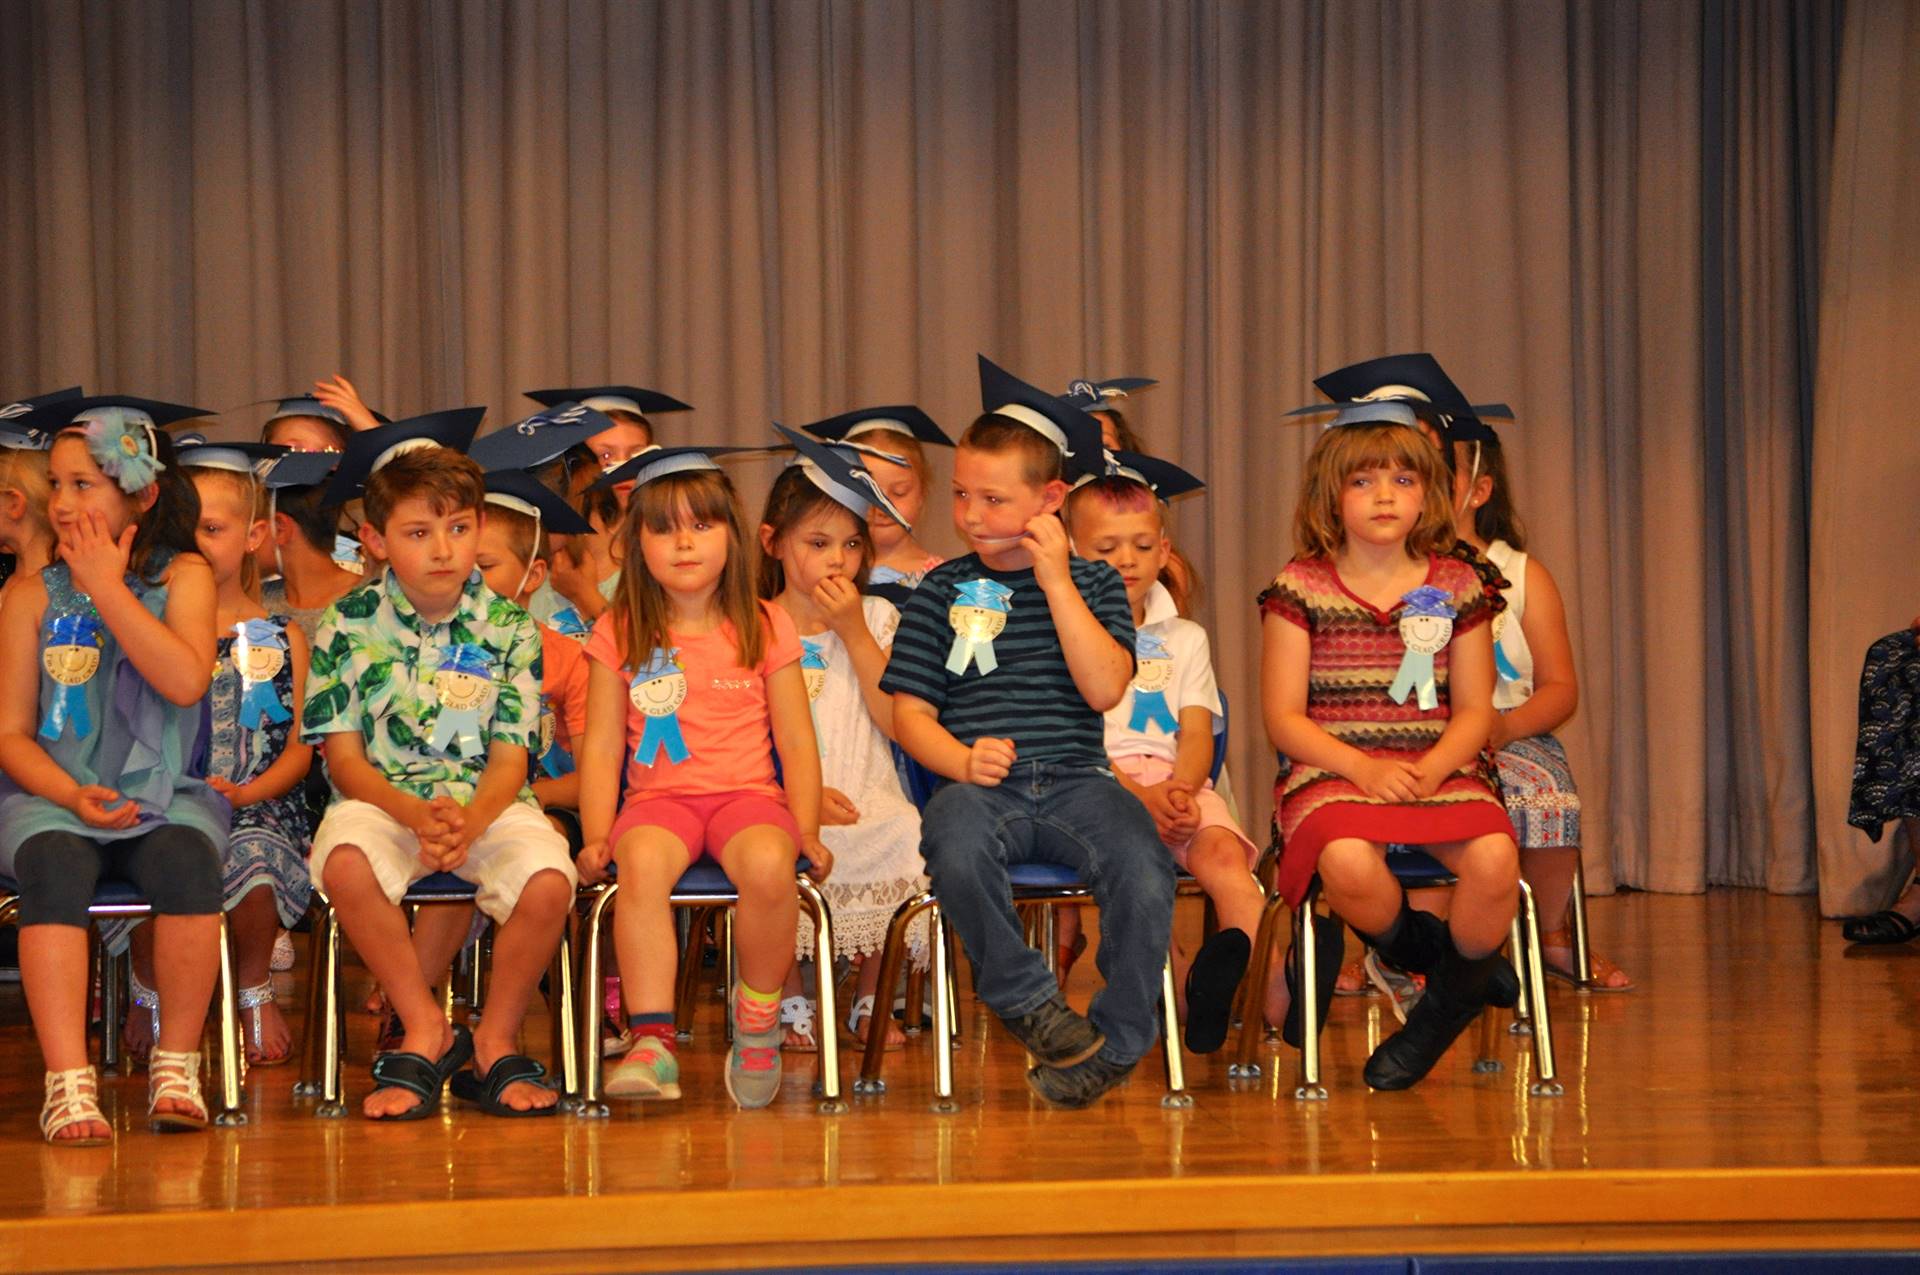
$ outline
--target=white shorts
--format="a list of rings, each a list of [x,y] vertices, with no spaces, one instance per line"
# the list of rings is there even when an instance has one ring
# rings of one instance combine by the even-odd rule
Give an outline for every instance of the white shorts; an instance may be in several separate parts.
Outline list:
[[[475,903],[485,915],[502,925],[510,917],[528,880],[543,869],[559,872],[576,888],[579,882],[565,840],[537,806],[517,801],[502,811],[469,849],[468,856],[454,874],[478,886]],[[396,819],[370,803],[341,799],[329,805],[313,839],[309,870],[314,883],[321,886],[326,860],[337,846],[359,847],[389,900],[397,905],[409,885],[433,873],[420,859],[418,838]]]

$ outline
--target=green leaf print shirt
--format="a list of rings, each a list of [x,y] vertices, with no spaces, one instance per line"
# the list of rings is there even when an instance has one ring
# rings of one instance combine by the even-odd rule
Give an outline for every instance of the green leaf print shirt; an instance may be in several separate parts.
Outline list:
[[[527,612],[488,589],[475,569],[452,616],[438,624],[424,622],[389,570],[339,599],[321,616],[314,634],[303,719],[303,741],[320,746],[329,734],[351,732],[361,734],[368,759],[396,788],[427,800],[442,793],[469,802],[484,771],[493,739],[532,750],[537,740],[542,669],[538,625]],[[523,785],[518,800],[533,803],[532,789]]]

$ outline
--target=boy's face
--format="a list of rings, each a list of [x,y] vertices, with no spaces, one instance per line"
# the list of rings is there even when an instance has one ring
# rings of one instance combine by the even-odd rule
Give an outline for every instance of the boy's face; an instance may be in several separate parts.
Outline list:
[[[1156,504],[1137,512],[1117,509],[1102,497],[1085,494],[1077,497],[1072,509],[1072,533],[1075,552],[1085,557],[1110,563],[1121,576],[1130,602],[1138,610],[1170,558],[1171,548]]]
[[[266,538],[266,523],[255,520],[227,477],[196,473],[194,479],[200,501],[200,516],[195,528],[196,546],[208,562],[216,582],[224,582],[238,575],[246,558],[260,547]]]
[[[990,452],[963,446],[956,453],[953,489],[953,514],[955,528],[987,565],[1000,569],[1017,569],[1030,563],[1020,543],[1028,524],[1041,515],[1058,512],[1065,497],[1066,483],[1057,479],[1038,484],[1026,480],[1022,455],[1014,450]]]
[[[926,493],[916,470],[910,465],[901,465],[862,453],[861,460],[883,492],[911,524],[917,524],[924,509]],[[878,554],[886,552],[907,536],[907,530],[876,506],[869,511],[867,522],[868,532]],[[880,440],[865,440],[884,450],[886,446],[883,436]]]
[[[527,562],[514,551],[511,537],[504,519],[489,519],[481,526],[475,564],[482,573],[483,581],[490,590],[523,606],[525,600],[546,578],[545,562],[535,562],[529,571]]]
[[[442,619],[453,610],[476,563],[484,515],[471,507],[436,514],[425,497],[409,496],[394,503],[384,529],[365,522],[361,528],[364,541],[389,563],[405,595],[423,615]]]

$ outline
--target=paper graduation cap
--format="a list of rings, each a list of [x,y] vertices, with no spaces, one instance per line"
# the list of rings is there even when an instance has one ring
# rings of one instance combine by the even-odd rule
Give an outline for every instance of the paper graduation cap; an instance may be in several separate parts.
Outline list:
[[[1131,392],[1152,387],[1158,384],[1156,379],[1142,377],[1121,377],[1096,381],[1089,378],[1074,380],[1060,397],[1061,401],[1090,412],[1117,407],[1115,400],[1126,398]]]
[[[878,508],[911,534],[911,525],[887,497],[860,459],[861,453],[885,455],[876,450],[849,443],[828,444],[775,423],[773,429],[791,445],[795,454],[790,466],[798,466],[813,484],[864,522],[871,509]]]
[[[176,453],[179,464],[185,467],[209,468],[252,475],[262,474],[268,465],[291,450],[286,446],[253,442],[210,442],[200,435],[186,435],[176,442]]]
[[[205,409],[132,396],[116,395],[77,396],[67,397],[44,396],[38,405],[11,419],[8,425],[17,430],[34,429],[55,432],[74,422],[82,413],[101,408],[117,407],[144,413],[157,428],[181,421],[211,414]]]
[[[38,408],[57,403],[77,399],[84,395],[80,386],[74,386],[30,397],[0,406],[0,446],[18,450],[45,450],[51,446],[52,435],[47,429],[18,426],[17,420]]]
[[[532,476],[517,470],[503,470],[485,474],[486,502],[510,509],[533,518],[536,523],[536,537],[542,528],[549,534],[574,535],[589,534],[593,530],[590,524],[563,498]]]
[[[654,445],[604,473],[592,484],[592,489],[603,489],[627,482],[634,483],[635,489],[672,474],[700,470],[719,470],[720,466],[711,458],[718,456],[764,450],[737,446],[685,446],[665,447]]]
[[[323,498],[323,505],[342,504],[360,495],[367,478],[403,452],[434,445],[466,453],[486,409],[482,407],[467,407],[430,413],[351,434]]]
[[[1053,443],[1062,452],[1064,476],[1070,484],[1086,473],[1098,474],[1102,468],[1100,423],[1086,412],[1017,378],[981,355],[978,359],[983,411],[1012,419],[1032,428]]]
[[[525,419],[476,439],[468,453],[487,472],[534,469],[546,464],[565,453],[569,448],[613,427],[615,423],[600,410],[577,402],[563,401]]]
[[[545,406],[552,407],[571,402],[583,404],[602,412],[622,410],[642,415],[692,410],[690,405],[661,392],[634,386],[609,385],[590,387],[556,388],[527,391],[525,396]]]
[[[869,434],[890,433],[909,436],[925,444],[953,447],[953,440],[918,406],[904,404],[857,409],[802,426],[804,432],[831,442],[849,440]]]
[[[303,452],[289,451],[275,459],[261,475],[261,482],[270,490],[316,487],[326,480],[339,465],[343,453],[333,452]]]
[[[1352,364],[1316,378],[1315,385],[1334,402],[1295,409],[1289,416],[1337,414],[1334,425],[1399,421],[1398,413],[1380,412],[1360,404],[1402,404],[1420,418],[1445,431],[1449,438],[1460,441],[1491,441],[1495,436],[1486,419],[1512,420],[1512,410],[1503,403],[1473,405],[1431,354],[1422,352],[1384,356]]]
[[[1169,461],[1135,452],[1105,450],[1103,454],[1105,468],[1103,473],[1084,474],[1074,483],[1076,487],[1103,477],[1126,479],[1146,486],[1162,503],[1192,492],[1203,490],[1206,484],[1203,480]]]

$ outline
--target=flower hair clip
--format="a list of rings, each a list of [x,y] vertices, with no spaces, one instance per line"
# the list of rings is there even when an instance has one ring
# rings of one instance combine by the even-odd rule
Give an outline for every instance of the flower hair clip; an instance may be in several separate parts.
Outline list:
[[[154,424],[150,415],[135,408],[107,406],[91,409],[75,419],[74,426],[85,438],[89,453],[102,472],[114,479],[123,492],[134,494],[153,484],[166,467],[158,458]]]

